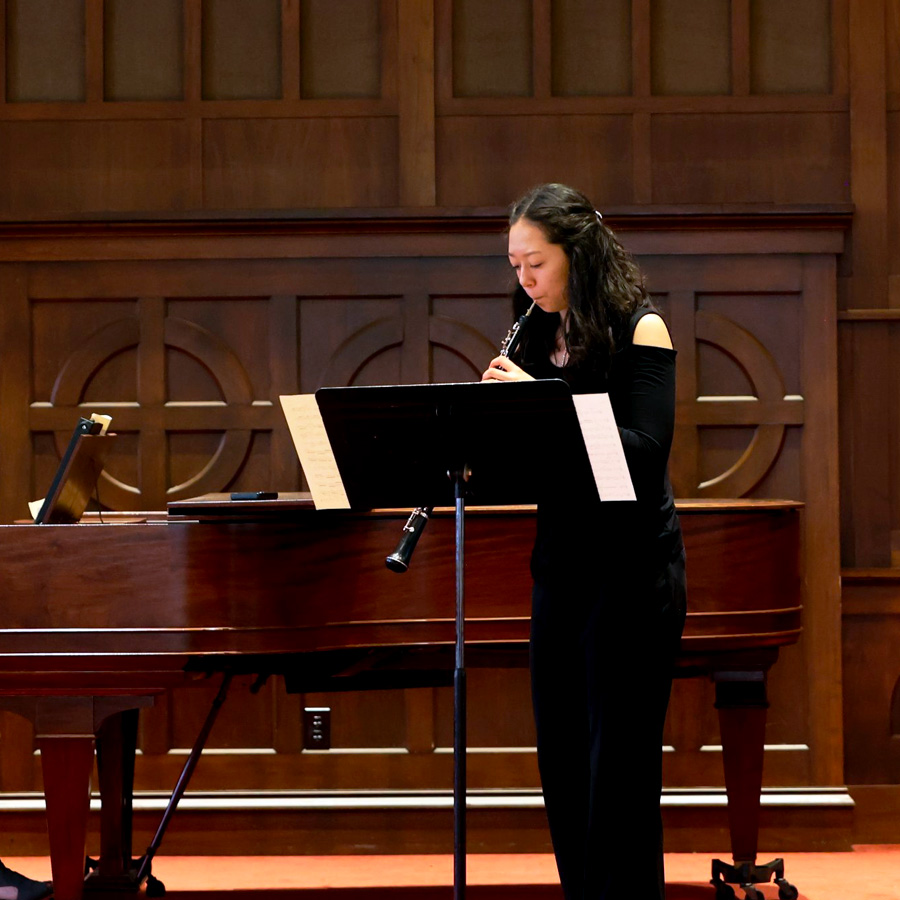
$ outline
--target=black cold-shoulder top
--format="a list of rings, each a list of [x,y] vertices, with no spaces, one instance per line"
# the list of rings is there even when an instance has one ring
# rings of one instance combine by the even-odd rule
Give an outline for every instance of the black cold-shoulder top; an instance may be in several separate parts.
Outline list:
[[[674,429],[675,393],[675,350],[632,343],[634,331],[641,317],[656,310],[648,306],[635,311],[607,374],[587,374],[570,367],[557,368],[547,359],[523,366],[534,378],[560,378],[568,382],[574,394],[608,391],[637,497],[637,502],[600,502],[583,491],[551,491],[539,501],[536,541],[532,558],[532,574],[537,581],[568,581],[593,576],[658,579],[671,561],[684,551],[667,468]],[[566,467],[564,454],[560,458],[536,463]]]

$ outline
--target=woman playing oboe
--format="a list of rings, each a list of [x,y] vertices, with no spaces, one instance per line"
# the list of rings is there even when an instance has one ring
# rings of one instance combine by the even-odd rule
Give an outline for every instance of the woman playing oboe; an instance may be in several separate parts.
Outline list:
[[[523,330],[514,359],[501,355],[492,360],[482,380],[565,379],[575,393],[609,392],[638,501],[601,504],[584,490],[573,496],[547,496],[539,502],[537,533],[531,564],[533,579],[531,646],[532,692],[543,793],[560,877],[566,900],[664,900],[660,801],[663,727],[670,692],[673,663],[685,618],[684,549],[666,468],[674,425],[675,355],[666,326],[650,302],[637,267],[585,195],[561,184],[537,186],[511,208],[508,236],[509,258],[519,281],[513,297],[517,316],[534,300],[538,307]],[[567,469],[566,447],[557,458],[535,460],[536,466]]]

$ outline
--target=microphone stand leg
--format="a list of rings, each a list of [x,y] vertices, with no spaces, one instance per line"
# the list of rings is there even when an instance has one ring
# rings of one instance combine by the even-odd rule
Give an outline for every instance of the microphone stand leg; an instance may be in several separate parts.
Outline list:
[[[468,468],[452,473],[455,483],[456,512],[456,630],[454,687],[454,900],[464,900],[466,884],[466,680],[464,653],[464,555],[465,481],[468,476]]]

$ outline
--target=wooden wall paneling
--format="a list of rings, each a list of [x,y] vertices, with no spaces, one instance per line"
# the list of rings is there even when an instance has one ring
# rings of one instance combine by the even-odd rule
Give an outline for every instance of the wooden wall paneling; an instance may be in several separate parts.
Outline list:
[[[831,57],[833,52],[832,21],[835,11],[830,0],[798,0],[788,7],[774,0],[759,0],[752,6],[752,89],[754,93],[828,94],[833,92],[832,63]]]
[[[137,767],[144,767],[152,756],[163,757],[173,747],[171,723],[172,719],[170,709],[171,704],[175,702],[175,694],[170,692],[156,697],[152,706],[142,709],[139,716],[138,737],[138,747],[141,751],[141,759],[137,763]]]
[[[852,542],[844,547],[845,564],[858,567],[891,566],[890,532],[892,519],[890,494],[885,489],[885,478],[892,472],[890,435],[895,425],[891,391],[885,389],[886,373],[891,371],[892,346],[889,333],[881,323],[858,322],[844,327],[851,329],[847,345],[848,355],[842,360],[841,378],[847,382],[846,404],[843,411],[846,422],[847,443],[843,449],[847,461],[846,470],[849,505],[844,514],[848,519]]]
[[[396,103],[399,96],[399,57],[400,49],[399,26],[399,6],[396,0],[380,0],[380,12],[379,16],[381,37],[381,72],[380,79],[381,91],[380,95],[383,99]],[[433,0],[430,0],[430,16],[432,24],[432,41],[429,48],[432,65],[431,89],[433,98],[435,89],[434,66],[435,44],[433,30],[435,13]]]
[[[303,746],[303,695],[296,693],[287,693],[283,679],[279,677],[274,682],[272,686],[274,703],[274,736],[271,748],[278,754],[298,754],[302,752]]]
[[[182,0],[160,0],[150,5],[136,4],[123,0],[106,0],[103,7],[103,100],[107,102],[140,101],[184,101],[184,5]]]
[[[738,96],[747,96],[750,92],[751,75],[750,52],[751,41],[750,28],[750,0],[731,0],[731,94]]]
[[[632,160],[633,202],[639,204],[654,202],[653,173],[653,122],[649,112],[636,110],[632,115]],[[637,97],[649,97],[651,93],[652,76],[651,69],[651,41],[650,0],[632,0],[632,96]]]
[[[722,294],[716,292],[699,295],[695,331],[700,344],[698,355],[699,393],[705,400],[686,413],[698,425],[702,464],[698,492],[702,496],[758,496],[763,481],[785,465],[785,432],[804,423],[804,407],[795,349],[803,343],[797,309],[799,298],[771,279],[763,291],[753,295],[741,288]],[[794,496],[797,485],[791,478],[783,479],[788,496]],[[757,398],[751,402],[744,400],[748,395]]]
[[[695,334],[695,295],[693,291],[677,290],[666,294],[666,316],[671,333],[673,344],[678,352],[676,390],[676,437],[670,461],[670,476],[676,497],[680,498],[693,496],[700,482],[699,469],[699,445],[697,429],[691,421],[685,421],[684,411],[693,406],[699,393],[697,383],[697,344]]]
[[[439,104],[446,105],[453,97],[453,48],[452,39],[453,17],[452,0],[433,0],[435,31],[434,57],[435,63],[435,91],[436,113]]]
[[[605,96],[609,95],[628,96],[632,90],[632,1],[628,0],[558,0],[550,4],[550,56],[551,76],[550,97]]]
[[[2,711],[0,715],[0,791],[7,793],[29,792],[36,789],[35,780],[34,725],[27,719],[12,712]]]
[[[531,3],[524,0],[496,0],[488,5],[467,0],[451,0],[451,31],[446,33],[452,44],[452,81],[454,97],[530,97],[534,95],[533,47],[534,36]]]
[[[730,6],[711,0],[651,0],[651,13],[652,93],[660,95],[678,95],[731,94],[731,19]]]
[[[202,94],[202,0],[183,0],[184,16],[184,70],[185,100],[192,102],[200,101]]]
[[[142,508],[155,508],[159,499],[167,496],[169,468],[167,462],[169,458],[168,433],[161,413],[167,400],[167,376],[165,336],[166,300],[158,297],[145,297],[138,301],[138,313],[140,332],[137,365],[138,387],[138,400],[142,412],[139,480],[136,486],[143,501]]]
[[[636,112],[631,116],[632,126],[631,134],[632,158],[633,201],[637,204],[647,204],[653,202],[652,120],[651,114],[644,112]]]
[[[83,101],[86,93],[84,32],[85,26],[85,0],[10,0],[6,4],[5,31],[7,60],[7,100],[16,102]]]
[[[405,740],[405,747],[411,753],[432,753],[436,747],[435,720],[436,688],[431,688],[404,689],[403,694],[406,733]]]
[[[831,0],[831,94],[838,97],[849,97],[849,8],[850,0]]]
[[[552,94],[552,19],[551,0],[532,0],[531,48],[532,52],[532,96],[539,98],[549,98]]]
[[[844,704],[843,727],[845,739],[845,776],[849,784],[900,784],[900,724],[896,719],[896,707],[900,685],[900,670],[896,650],[900,636],[900,583],[897,570],[849,569],[843,572],[843,666]]]
[[[888,306],[895,310],[900,310],[900,198],[897,193],[900,189],[900,107],[897,102],[900,98],[900,94],[895,94],[894,108],[887,115],[888,182],[888,227],[889,233]]]
[[[900,2],[896,0],[887,0],[886,9],[887,16],[886,25],[887,55],[887,70],[889,91],[894,95],[893,102],[896,106],[898,92],[900,92]]]
[[[29,432],[29,406],[33,397],[32,376],[34,362],[32,358],[32,336],[28,297],[27,272],[24,265],[7,263],[0,265],[0,314],[3,324],[0,334],[0,412],[7,423],[0,436],[3,464],[3,476],[0,480],[0,507],[4,521],[28,516],[26,493],[30,488],[30,471],[31,440]]]
[[[202,97],[202,0],[183,0],[184,29],[184,64],[183,79],[184,101],[193,108],[198,108]],[[187,135],[187,156],[188,208],[198,210],[205,208],[204,137],[203,119],[199,116],[188,116],[186,123]]]
[[[384,54],[384,4],[371,0],[344,0],[339,6],[327,0],[301,0],[301,60],[301,95],[306,98],[323,100],[355,97],[373,99],[383,95],[381,80]]]
[[[408,293],[404,296],[402,305],[403,333],[403,340],[400,351],[400,383],[406,384],[429,383],[432,379],[432,368],[429,335],[429,326],[431,315],[431,297],[424,291]]]
[[[282,79],[281,96],[283,100],[295,101],[300,98],[301,61],[300,56],[300,31],[301,27],[300,14],[300,0],[282,0],[281,7],[281,69]]]
[[[353,226],[306,240],[269,235],[258,248],[248,233],[253,223],[242,223],[243,238],[216,236],[218,225],[203,240],[128,238],[119,250],[106,232],[75,246],[51,237],[53,252],[85,257],[152,256],[144,262],[110,259],[32,264],[29,294],[65,301],[73,312],[84,307],[85,283],[106,303],[163,304],[165,312],[214,333],[223,344],[253,358],[243,365],[257,401],[276,394],[276,381],[300,377],[299,390],[315,389],[330,370],[332,383],[363,382],[380,373],[364,360],[385,360],[397,369],[391,380],[416,378],[431,351],[431,376],[441,379],[447,367],[438,349],[455,345],[461,365],[480,371],[509,325],[509,308],[504,293],[509,281],[499,218],[478,240],[447,235],[429,244],[429,235],[386,233],[379,242],[366,242]],[[411,718],[430,704],[421,697],[329,697],[344,754],[305,754],[298,749],[295,718],[301,702],[325,700],[317,695],[280,701],[280,687],[271,685],[248,721],[254,732],[238,739],[244,704],[251,702],[241,687],[213,745],[218,749],[198,770],[195,790],[242,786],[248,790],[420,788],[449,785],[450,755],[428,751],[430,730],[438,747],[445,746],[447,698],[439,691],[433,698],[433,719],[411,730]],[[695,229],[679,233],[624,229],[623,241],[641,257],[651,288],[662,296],[680,352],[680,377],[684,377],[695,335],[697,297],[758,311],[762,343],[773,343],[769,330],[785,324],[764,307],[791,295],[815,297],[800,330],[806,340],[822,342],[821,325],[807,323],[830,302],[818,279],[834,279],[833,267],[804,276],[800,259],[805,251],[826,256],[837,246],[835,238],[773,230]],[[473,735],[480,743],[471,761],[473,785],[534,789],[537,781],[530,745],[530,716],[525,698],[509,704],[508,697],[527,694],[524,673],[487,673],[477,679],[471,706]],[[166,717],[172,737],[149,746],[140,763],[140,786],[157,789],[173,784],[184,757],[167,750],[188,745],[214,686],[204,685],[172,698]],[[804,692],[813,693],[806,655],[785,656],[771,676],[771,743],[805,743]],[[716,751],[717,730],[711,714],[691,730],[677,726],[670,732],[677,752],[667,755],[667,775],[685,786],[719,780]],[[767,784],[815,784],[805,753],[782,751],[767,754]],[[176,367],[172,394],[190,401],[206,399],[189,370]],[[251,420],[238,402],[225,427],[239,429],[249,422],[275,428],[275,413],[257,410]],[[706,702],[709,685],[697,683],[677,692],[688,714]],[[187,408],[174,431],[208,427],[212,417]],[[356,337],[360,351],[339,371],[331,364]],[[803,375],[803,387],[818,391],[821,375],[811,362]],[[806,445],[804,465],[827,444],[821,439],[813,451]],[[787,390],[797,377],[784,365]],[[506,709],[494,731],[495,709]],[[150,318],[147,327],[159,330],[158,319]],[[192,253],[188,259],[162,259]],[[41,257],[34,245],[26,252]]]
[[[202,95],[205,100],[249,100],[276,99],[280,97],[282,79],[280,54],[281,48],[281,0],[205,0],[202,5]]]
[[[103,0],[85,0],[85,100],[89,103],[98,103],[104,101],[104,5]]]
[[[8,120],[0,122],[0,143],[6,164],[0,174],[0,216],[7,219],[27,219],[69,216],[85,210],[124,211],[140,210],[161,212],[186,209],[190,198],[189,183],[188,127],[184,121],[176,118],[169,120],[96,120],[22,121]]]
[[[850,200],[846,176],[850,138],[846,116],[840,113],[795,112],[789,115],[778,113],[657,114],[653,119],[653,166],[654,202],[662,203],[727,202],[731,203],[766,202],[777,204],[829,203]]]
[[[850,121],[851,125],[850,166],[852,197],[855,207],[852,249],[851,306],[868,308],[887,306],[888,237],[887,232],[888,199],[887,188],[887,162],[885,0],[872,0],[868,3],[851,3],[849,7]]]
[[[389,117],[332,117],[323,118],[207,119],[204,126],[204,201],[207,209],[354,207],[396,206],[398,195],[398,137],[395,120]]]
[[[3,40],[0,40],[0,109],[1,111],[7,102],[7,45],[8,41],[7,34],[7,15],[6,2],[0,5],[0,32],[3,36]]]
[[[507,116],[442,116],[437,122],[437,195],[439,204],[450,206],[506,206],[535,184],[545,181],[566,181],[577,185],[603,207],[629,203],[633,197],[631,153],[632,129],[629,115],[511,115]],[[503,160],[503,168],[497,168],[496,160]],[[561,148],[558,153],[547,148]]]
[[[300,388],[303,393],[312,392],[323,386],[345,386],[357,384],[397,383],[400,379],[401,347],[403,343],[402,302],[397,298],[377,295],[305,297],[300,301]]]
[[[900,431],[900,415],[896,404],[890,409],[890,418],[878,426],[878,431],[869,437],[873,443],[880,439],[894,451],[888,456],[883,474],[888,485],[888,494],[890,509],[890,517],[887,536],[890,550],[890,563],[892,567],[900,566],[900,499],[897,495],[898,478],[900,478],[900,468],[896,464],[896,448]],[[900,368],[897,364],[897,352],[900,345],[900,328],[896,327],[899,320],[880,324],[886,334],[887,354],[885,361],[885,367],[880,374],[875,390],[889,392],[892,397],[897,397],[900,389]]]
[[[436,162],[435,119],[436,61],[435,8],[433,0],[399,0],[397,8],[398,57],[397,65],[398,121],[398,200],[402,206],[433,206],[436,201]]]
[[[277,414],[280,410],[279,396],[295,394],[299,391],[299,345],[300,341],[297,298],[293,295],[276,295],[269,300],[269,324],[270,332],[269,345],[270,391],[269,400]],[[271,434],[271,485],[278,485],[281,490],[299,489],[299,465],[289,433],[282,427],[274,429]]]
[[[835,281],[835,260],[817,256],[803,261],[804,298],[802,378],[806,408],[803,432],[804,456],[804,569],[805,575],[804,642],[807,649],[812,774],[815,783],[837,785],[843,782],[843,736],[842,731],[839,518],[837,386],[837,339]]]
[[[651,0],[632,0],[632,96],[637,97],[648,97],[652,92],[652,40],[651,17]]]
[[[852,567],[855,555],[855,538],[853,472],[853,427],[854,393],[852,367],[852,355],[854,351],[854,331],[839,320],[838,338],[839,392],[840,500],[841,559],[842,567]]]
[[[280,681],[272,677],[264,683],[258,682],[256,674],[236,676],[230,685],[226,701],[221,707],[207,744],[209,757],[204,764],[214,769],[219,758],[229,756],[243,757],[245,764],[252,758],[272,754],[275,737],[275,697]],[[191,686],[180,689],[177,703],[170,704],[172,748],[169,752],[183,760],[193,745],[220,689],[224,677],[216,675],[199,680]]]
[[[215,490],[246,489],[284,489],[297,486],[295,457],[285,435],[274,437],[274,431],[285,429],[277,393],[295,392],[296,368],[286,372],[283,360],[274,367],[270,356],[283,351],[288,365],[296,358],[296,336],[295,313],[289,301],[274,305],[270,297],[250,297],[169,299],[165,327],[167,394],[166,417],[169,465],[166,486],[169,497],[193,495]],[[273,453],[278,447],[286,454],[277,464],[277,469],[291,475],[288,482],[273,483]],[[284,348],[273,344],[272,333],[277,324],[285,329]],[[280,386],[273,380],[277,373],[282,379]]]

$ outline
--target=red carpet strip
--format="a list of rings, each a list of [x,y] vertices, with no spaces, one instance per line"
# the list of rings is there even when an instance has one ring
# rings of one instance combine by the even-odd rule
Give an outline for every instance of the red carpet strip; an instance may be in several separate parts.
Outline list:
[[[204,900],[227,893],[237,900],[444,900],[452,897],[452,856],[228,857],[182,857],[162,855],[154,860],[153,872],[166,886],[168,900]],[[900,845],[861,845],[846,853],[784,853],[786,878],[800,891],[800,900],[900,900]],[[552,856],[512,853],[508,855],[471,855],[467,862],[467,898],[478,900],[562,900]],[[725,852],[714,854],[666,854],[667,900],[715,900],[715,890],[708,884],[711,857],[728,858]],[[22,857],[3,860],[11,868],[37,880],[50,878],[49,859]],[[779,897],[776,885],[759,886],[767,900]],[[758,861],[765,862],[779,854],[762,852]],[[742,900],[743,892],[738,888],[735,895]]]

